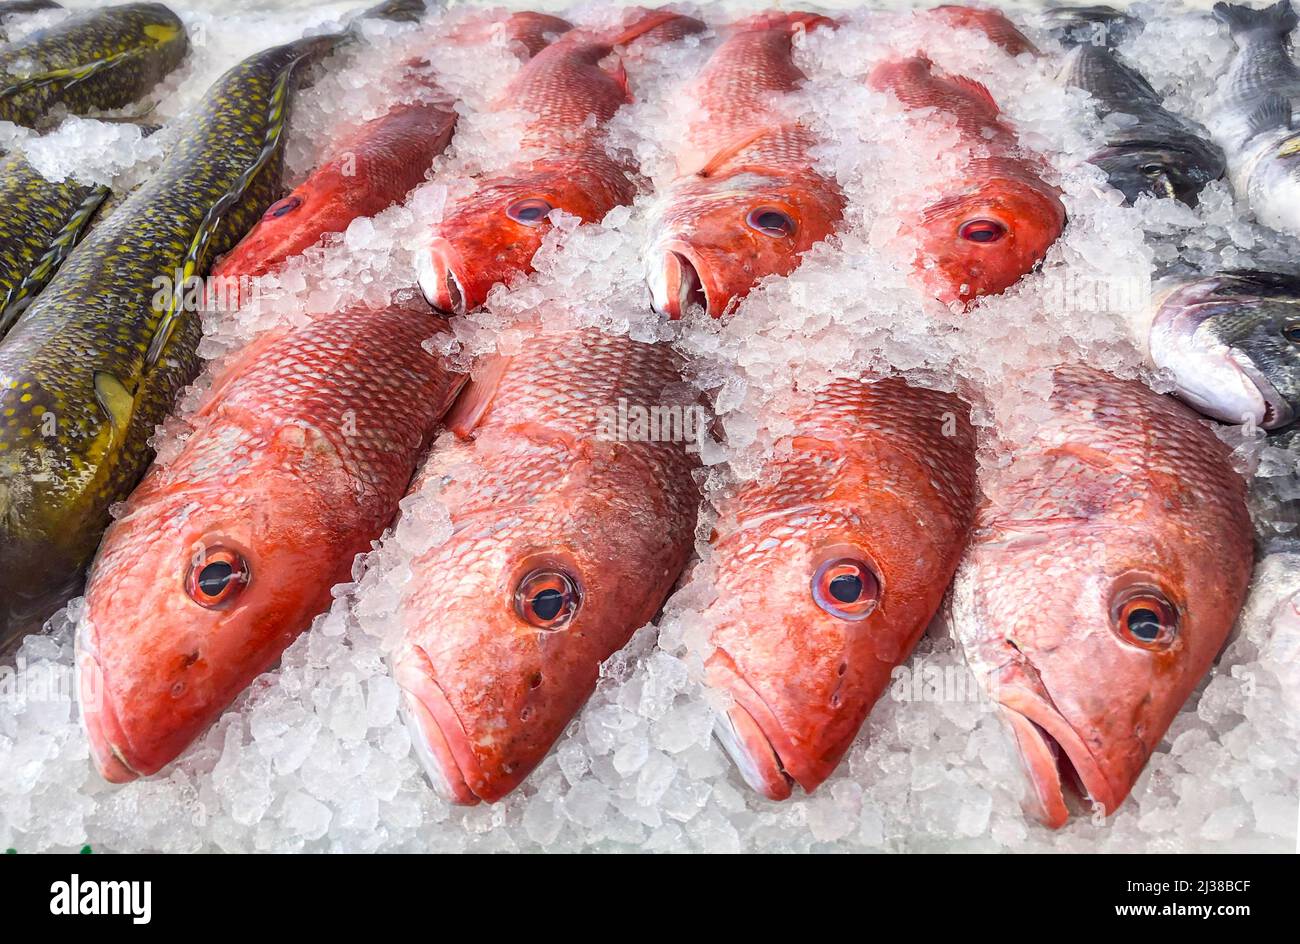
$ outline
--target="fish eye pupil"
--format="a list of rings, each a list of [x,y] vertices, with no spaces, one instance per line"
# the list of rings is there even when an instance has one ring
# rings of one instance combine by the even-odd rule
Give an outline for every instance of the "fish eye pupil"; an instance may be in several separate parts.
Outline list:
[[[1157,163],[1149,163],[1142,166],[1140,170],[1145,176],[1152,177],[1158,176],[1164,172],[1163,166]]]
[[[1153,610],[1146,608],[1137,608],[1128,614],[1127,619],[1128,628],[1135,638],[1143,642],[1151,643],[1159,638],[1162,629],[1159,615]]]
[[[223,561],[214,561],[206,565],[201,571],[197,580],[198,586],[202,593],[208,596],[215,597],[221,594],[234,574],[234,569],[230,563]]]
[[[855,574],[842,574],[837,576],[830,582],[829,589],[830,595],[836,600],[842,603],[851,603],[856,601],[861,595],[863,587],[861,578]]]
[[[524,198],[513,203],[506,209],[507,216],[517,222],[531,226],[542,222],[554,208],[548,201],[540,198]]]
[[[966,222],[959,228],[958,235],[965,240],[978,243],[991,243],[1000,240],[1007,232],[1006,227],[1001,223],[995,220],[985,219],[979,219]]]
[[[775,238],[791,235],[795,229],[794,222],[790,215],[778,209],[770,207],[759,207],[750,211],[747,220],[748,225],[764,234]]]
[[[539,619],[549,621],[558,616],[564,604],[564,596],[560,591],[553,589],[544,589],[535,595],[530,602],[533,610]]]
[[[1300,344],[1300,323],[1289,323],[1283,329],[1283,336],[1288,341],[1295,344]]]

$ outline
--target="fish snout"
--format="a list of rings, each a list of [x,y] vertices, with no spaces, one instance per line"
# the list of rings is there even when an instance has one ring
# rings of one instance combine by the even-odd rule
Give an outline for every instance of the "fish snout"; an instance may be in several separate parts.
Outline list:
[[[481,798],[470,785],[466,771],[481,784],[482,776],[476,776],[478,765],[464,728],[441,687],[433,677],[432,667],[422,649],[415,648],[406,650],[395,665],[394,677],[402,691],[402,714],[412,739],[416,756],[434,789],[444,800],[455,805],[469,806],[478,804]]]
[[[126,734],[105,683],[105,675],[90,640],[87,625],[84,620],[78,629],[75,650],[75,670],[79,709],[83,728],[86,733],[93,762],[100,775],[109,783],[118,784],[128,783],[150,772],[130,754]]]
[[[718,313],[711,308],[708,294],[699,265],[683,247],[671,246],[662,252],[662,261],[653,268],[648,282],[654,309],[674,321],[682,318],[695,306],[702,307],[706,314],[716,317]]]
[[[444,315],[462,315],[482,303],[483,299],[472,297],[463,260],[450,241],[440,237],[434,239],[428,248],[417,256],[416,262],[418,283],[428,303]]]
[[[758,793],[770,800],[783,800],[791,797],[793,780],[785,771],[776,750],[760,726],[746,709],[738,703],[732,705],[724,715],[717,717],[714,733],[747,784]]]

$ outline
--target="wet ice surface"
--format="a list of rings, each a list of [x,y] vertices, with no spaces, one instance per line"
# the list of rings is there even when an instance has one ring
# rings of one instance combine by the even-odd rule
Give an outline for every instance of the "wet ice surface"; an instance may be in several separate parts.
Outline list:
[[[0,845],[25,851],[93,845],[98,850],[807,850],[1288,850],[1295,847],[1297,800],[1296,658],[1300,637],[1291,596],[1300,590],[1300,560],[1280,552],[1260,566],[1250,605],[1218,665],[1182,711],[1119,813],[1100,824],[1083,815],[1055,834],[1025,820],[1019,809],[1020,767],[996,717],[979,698],[942,616],[920,644],[897,685],[878,703],[840,770],[815,793],[778,804],[755,798],[711,737],[712,707],[699,682],[708,632],[699,615],[709,598],[707,555],[658,620],[609,661],[594,697],[521,790],[492,808],[452,809],[433,794],[416,763],[384,660],[394,629],[391,617],[413,553],[447,538],[450,523],[435,495],[406,498],[399,523],[321,618],[178,762],[150,780],[112,788],[95,774],[70,699],[73,607],[24,645],[0,707]],[[926,27],[904,14],[852,14],[841,29],[800,38],[797,60],[813,81],[786,102],[826,138],[818,162],[847,192],[850,215],[833,244],[817,247],[793,276],[763,285],[722,325],[699,317],[666,326],[648,310],[643,282],[652,192],[672,178],[671,136],[690,119],[682,89],[718,40],[714,33],[671,49],[641,50],[627,65],[636,102],[614,119],[611,143],[636,155],[648,183],[637,203],[590,227],[560,218],[537,260],[537,275],[493,292],[486,310],[462,319],[440,351],[458,365],[518,345],[525,317],[556,326],[579,324],[676,344],[720,418],[722,441],[704,448],[706,494],[714,501],[762,470],[788,409],[831,378],[873,368],[964,391],[986,431],[985,466],[1036,421],[1052,363],[1076,358],[1171,389],[1166,378],[1146,376],[1130,334],[1153,275],[1169,267],[1282,261],[1292,247],[1242,219],[1223,185],[1212,186],[1197,209],[1148,199],[1125,209],[1084,160],[1102,133],[1082,93],[1057,86],[1052,61],[1012,60],[979,37]],[[891,237],[928,165],[915,156],[955,137],[940,127],[920,128],[887,96],[868,90],[861,80],[882,57],[923,50],[944,70],[983,80],[1063,192],[1071,221],[1039,271],[967,315],[951,313],[916,290]],[[523,116],[494,106],[520,62],[500,42],[472,48],[436,46],[439,83],[458,100],[462,121],[454,144],[412,198],[294,260],[244,312],[208,315],[202,353],[213,363],[157,438],[161,462],[173,456],[189,430],[187,419],[225,356],[268,327],[297,323],[357,298],[381,304],[391,289],[413,285],[412,254],[449,198],[473,186],[473,175],[504,164]],[[1197,117],[1230,46],[1205,16],[1162,13],[1123,50],[1175,107]],[[372,117],[403,92],[384,89],[378,59],[356,55],[300,97],[288,156],[290,183],[301,180],[338,128]],[[157,114],[174,117],[236,58],[320,24],[324,11],[274,14],[185,14],[188,25],[205,24],[206,42],[161,92]],[[101,146],[106,173],[157,160],[148,143],[125,139]],[[373,56],[396,62],[413,41],[407,30],[377,26]],[[1258,434],[1224,429],[1247,470],[1256,462]],[[1286,474],[1295,459],[1271,449],[1261,459],[1267,474]],[[569,11],[574,22],[607,22],[596,6]],[[1046,33],[1029,30],[1040,49],[1056,50]],[[103,130],[60,129],[88,142]],[[708,536],[709,507],[697,533]]]

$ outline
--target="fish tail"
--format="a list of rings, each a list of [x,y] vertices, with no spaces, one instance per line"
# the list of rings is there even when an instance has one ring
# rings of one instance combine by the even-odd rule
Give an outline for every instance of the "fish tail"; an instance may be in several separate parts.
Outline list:
[[[652,10],[628,26],[611,41],[612,46],[624,46],[658,28],[669,23],[679,23],[680,28],[688,32],[698,32],[704,30],[704,24],[692,17],[666,9]]]
[[[800,30],[809,31],[819,27],[833,28],[838,25],[836,20],[824,15],[811,12],[789,11],[767,11],[739,21],[733,26],[737,31],[746,30],[787,29],[791,34]]]
[[[1270,35],[1288,37],[1300,21],[1292,7],[1290,0],[1279,0],[1272,5],[1263,9],[1254,9],[1244,5],[1217,2],[1212,10],[1217,20],[1228,25],[1231,35],[1235,38],[1251,33],[1263,31]]]

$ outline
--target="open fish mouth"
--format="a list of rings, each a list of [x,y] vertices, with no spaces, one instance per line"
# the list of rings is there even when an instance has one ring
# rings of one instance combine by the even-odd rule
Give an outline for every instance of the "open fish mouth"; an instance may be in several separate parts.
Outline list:
[[[439,238],[434,240],[427,250],[418,254],[416,258],[417,280],[423,295],[431,306],[444,315],[464,315],[470,306],[464,289],[465,282],[459,256],[447,240]]]
[[[694,307],[701,307],[707,315],[714,315],[703,279],[701,268],[686,247],[674,245],[664,251],[662,264],[649,280],[654,310],[674,320],[682,318]]]
[[[412,739],[416,755],[435,791],[444,799],[452,804],[465,806],[476,805],[482,799],[469,784],[470,777],[481,783],[482,778],[463,726],[442,689],[433,678],[427,658],[422,651],[417,650],[404,656],[395,668],[394,677],[403,692],[402,714]]]
[[[1124,794],[1114,789],[1091,752],[1074,730],[1053,707],[1032,697],[1017,697],[1000,703],[1004,719],[1009,723],[1030,787],[1025,800],[1026,811],[1049,828],[1060,828],[1070,819],[1071,811],[1067,798],[1066,783],[1084,800],[1100,805],[1107,815],[1115,810]]]

